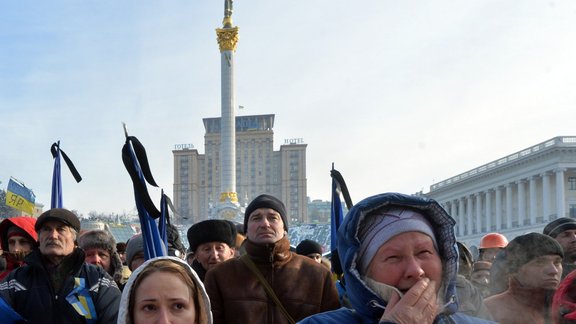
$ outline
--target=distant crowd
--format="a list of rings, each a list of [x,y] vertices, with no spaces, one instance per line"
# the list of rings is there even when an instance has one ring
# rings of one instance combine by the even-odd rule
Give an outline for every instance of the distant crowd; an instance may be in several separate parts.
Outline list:
[[[83,230],[77,216],[67,209],[55,208],[42,213],[38,218],[23,216],[7,218],[0,222],[0,323],[194,323],[198,324],[217,323],[392,323],[401,324],[454,323],[556,323],[576,323],[576,219],[563,217],[550,221],[541,233],[528,233],[510,239],[500,233],[488,233],[482,237],[476,259],[465,244],[458,242],[454,234],[455,220],[433,199],[396,193],[384,193],[361,200],[349,210],[338,230],[337,249],[326,252],[318,241],[306,239],[291,248],[288,234],[288,216],[284,203],[274,196],[263,194],[255,198],[246,209],[242,226],[223,220],[205,220],[192,225],[185,234],[190,247],[186,250],[177,229],[169,226],[164,256],[147,258],[144,237],[139,233],[125,242],[117,242],[108,230]]]

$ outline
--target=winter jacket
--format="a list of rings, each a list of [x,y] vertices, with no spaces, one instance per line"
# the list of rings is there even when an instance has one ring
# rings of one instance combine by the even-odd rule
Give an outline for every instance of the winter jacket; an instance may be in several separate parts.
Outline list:
[[[488,321],[473,317],[457,312],[458,307],[455,287],[457,272],[458,254],[453,229],[455,222],[438,203],[433,200],[422,197],[411,196],[395,193],[384,193],[364,199],[353,207],[344,219],[338,231],[338,249],[341,263],[344,269],[345,287],[349,299],[353,309],[343,308],[309,317],[299,323],[379,323],[388,302],[371,290],[361,278],[356,266],[358,262],[358,252],[360,245],[360,241],[357,235],[359,226],[366,215],[375,210],[388,205],[404,206],[420,211],[433,226],[440,255],[442,260],[443,274],[440,296],[444,296],[444,310],[435,318],[435,323],[493,323]]]
[[[553,297],[552,312],[552,317],[555,324],[572,324],[576,323],[576,271],[573,271],[564,278],[561,282]]]
[[[17,217],[10,218],[3,220],[0,224],[0,250],[7,252],[9,251],[9,247],[7,234],[8,230],[11,226],[16,226],[23,230],[31,237],[28,238],[37,243],[37,234],[35,231],[34,227],[36,220],[36,218],[25,216]],[[2,281],[12,270],[21,266],[24,264],[23,259],[16,257],[9,253],[5,254],[6,264],[6,268],[4,271],[0,271],[0,281]]]
[[[204,319],[196,322],[199,324],[212,324],[212,315],[210,309],[210,301],[203,284],[194,270],[184,261],[177,257],[164,256],[153,258],[148,260],[132,272],[130,278],[126,284],[123,291],[119,309],[117,324],[132,324],[131,316],[131,312],[129,309],[129,302],[131,295],[133,292],[133,286],[135,282],[144,270],[149,267],[151,263],[160,260],[170,260],[181,265],[188,273],[193,281],[196,285],[196,292],[200,300],[199,311],[198,309],[196,315],[197,321],[200,317],[200,314],[204,314]]]
[[[120,299],[120,291],[111,277],[102,268],[84,262],[85,255],[81,249],[76,248],[71,255],[64,258],[60,266],[69,270],[63,281],[59,291],[55,291],[50,280],[50,276],[43,263],[43,259],[39,250],[35,249],[25,259],[26,265],[11,272],[0,285],[0,296],[30,323],[54,324],[67,323],[112,323],[116,321]],[[71,303],[78,300],[84,294],[92,300],[93,306],[92,315],[95,320],[89,321],[74,308]]]
[[[522,324],[526,323],[537,324],[552,323],[550,311],[554,290],[538,288],[526,288],[521,286],[517,279],[511,277],[509,281],[509,288],[503,293],[486,298],[484,302],[494,320],[502,324]]]
[[[274,291],[278,298],[292,318],[297,321],[314,314],[339,308],[338,295],[329,270],[325,267],[309,258],[290,252],[289,240],[285,237],[274,244],[257,244],[249,240],[245,241],[246,253],[255,264]],[[255,275],[241,259],[230,259],[207,271],[205,282],[206,288],[211,300],[215,324],[230,323],[266,323],[281,324],[289,322],[272,299],[268,297],[264,288]]]

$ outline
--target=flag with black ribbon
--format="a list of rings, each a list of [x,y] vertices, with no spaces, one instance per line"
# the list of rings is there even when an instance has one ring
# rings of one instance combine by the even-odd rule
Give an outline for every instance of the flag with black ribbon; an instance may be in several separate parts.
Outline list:
[[[51,208],[62,208],[63,206],[62,188],[61,169],[61,163],[60,159],[63,158],[65,162],[72,174],[78,184],[82,179],[76,168],[65,152],[60,149],[60,141],[59,141],[52,144],[51,149],[51,153],[54,159],[54,164],[52,182],[51,204]]]
[[[134,190],[136,206],[138,211],[144,245],[145,260],[156,257],[167,255],[166,245],[166,227],[165,223],[168,216],[167,211],[161,199],[161,209],[166,210],[164,215],[157,209],[149,195],[147,187],[147,183],[155,187],[158,187],[152,175],[144,146],[140,142],[135,136],[129,136],[124,125],[126,140],[122,150],[122,160],[131,178]],[[155,224],[157,219],[160,224]]]
[[[332,169],[330,172],[332,180],[332,189],[331,212],[331,251],[334,251],[337,247],[337,235],[338,229],[343,220],[344,216],[344,211],[342,203],[342,196],[346,204],[348,210],[352,208],[353,204],[345,182],[340,172],[334,169],[334,164],[332,164]]]

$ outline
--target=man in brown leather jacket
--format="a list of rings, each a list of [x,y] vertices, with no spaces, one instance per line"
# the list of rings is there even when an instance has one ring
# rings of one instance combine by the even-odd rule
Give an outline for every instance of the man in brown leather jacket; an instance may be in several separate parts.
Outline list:
[[[338,294],[328,269],[309,258],[290,252],[290,243],[287,236],[287,214],[283,203],[275,197],[263,194],[254,199],[245,210],[244,228],[247,238],[245,243],[246,255],[238,259],[232,259],[218,265],[208,271],[204,282],[211,301],[214,324],[227,323],[293,323],[314,314],[339,308]],[[249,266],[250,262],[254,265],[274,292],[282,306],[281,308],[268,293],[258,277]],[[287,314],[283,314],[282,307],[286,310]]]

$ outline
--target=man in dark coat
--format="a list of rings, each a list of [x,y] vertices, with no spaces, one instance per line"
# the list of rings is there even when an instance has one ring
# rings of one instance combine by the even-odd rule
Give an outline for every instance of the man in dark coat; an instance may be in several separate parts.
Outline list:
[[[338,295],[329,270],[307,257],[290,252],[290,243],[287,237],[288,226],[286,209],[281,201],[271,195],[260,195],[251,202],[245,212],[244,227],[247,238],[245,242],[246,254],[239,259],[233,258],[208,271],[204,282],[211,301],[214,320],[214,324],[231,323],[272,323],[277,324],[292,323],[313,314],[335,309],[339,307]],[[251,267],[256,269],[274,292],[282,306],[277,305],[270,296]],[[283,314],[282,307],[286,310],[287,314]]]
[[[77,217],[69,210],[58,208],[53,208],[43,213],[36,221],[35,229],[38,234],[38,247],[25,257],[25,265],[11,272],[0,285],[0,297],[27,321],[31,323],[116,323],[121,293],[113,280],[102,268],[84,262],[85,255],[82,249],[76,247],[75,241],[80,229],[80,223]]]

